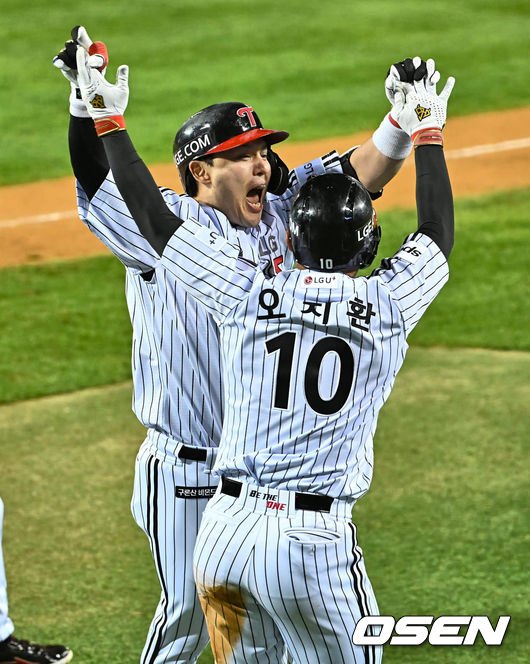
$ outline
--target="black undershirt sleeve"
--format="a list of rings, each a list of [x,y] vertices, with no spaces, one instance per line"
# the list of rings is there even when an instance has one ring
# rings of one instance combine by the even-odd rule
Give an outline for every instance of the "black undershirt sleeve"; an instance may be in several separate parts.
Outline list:
[[[70,116],[69,132],[68,136],[69,142],[70,158],[74,174],[90,201],[100,187],[108,174],[109,166],[103,145],[96,133],[93,120],[89,118],[82,118]]]
[[[452,191],[442,146],[432,145],[425,145],[415,148],[416,182],[416,198],[418,217],[418,231],[430,237],[438,246],[447,259],[454,244],[454,212]]]
[[[183,222],[183,221],[169,210],[158,188],[147,167],[137,153],[126,130],[104,135],[101,140],[117,186],[131,214],[141,233],[160,256],[163,252],[165,247],[170,238]]]

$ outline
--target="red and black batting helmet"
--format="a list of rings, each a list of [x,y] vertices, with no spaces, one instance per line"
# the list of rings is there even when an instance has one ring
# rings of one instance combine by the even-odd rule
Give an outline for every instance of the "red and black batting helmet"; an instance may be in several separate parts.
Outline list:
[[[325,272],[339,271],[344,272],[367,267],[371,264],[376,255],[381,235],[369,193],[359,181],[348,175],[338,173],[322,174],[308,181],[301,187],[293,204],[290,216],[289,227],[293,252],[298,263],[305,267]]]
[[[283,141],[289,136],[288,132],[276,130],[264,129],[258,116],[252,107],[240,102],[224,102],[209,106],[192,115],[176,133],[173,148],[174,157],[185,192],[193,196],[197,190],[196,182],[188,168],[189,163],[194,159],[217,154],[259,139],[265,140],[268,146]],[[271,164],[271,179],[268,190],[274,193],[283,193],[287,183],[287,168],[276,154],[272,153],[269,146],[269,160]]]

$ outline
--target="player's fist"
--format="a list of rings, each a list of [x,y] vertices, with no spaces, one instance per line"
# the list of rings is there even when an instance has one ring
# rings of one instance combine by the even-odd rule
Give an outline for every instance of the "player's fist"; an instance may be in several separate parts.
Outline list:
[[[108,82],[100,72],[90,67],[88,63],[88,55],[84,47],[78,47],[76,57],[78,73],[78,82],[81,95],[90,116],[96,121],[116,116],[122,116],[127,106],[129,93],[128,82],[128,65],[123,65],[118,68],[115,85]]]
[[[428,129],[440,131],[445,126],[448,101],[455,83],[454,77],[449,77],[439,96],[436,91],[436,83],[432,84],[432,74],[430,78],[426,77],[412,83],[400,82],[396,84],[394,106],[392,112],[394,118],[403,130],[407,132],[413,141],[419,133]]]
[[[89,66],[98,69],[104,73],[108,62],[108,55],[106,46],[101,42],[92,42],[85,28],[81,26],[76,26],[71,32],[72,39],[66,41],[64,47],[53,59],[53,64],[64,76],[70,82],[71,90],[69,99],[70,105],[70,112],[73,116],[86,118],[90,117],[82,100],[79,89],[77,71],[77,63],[76,56],[78,44],[84,47],[89,55],[88,62]]]
[[[97,69],[103,73],[108,63],[108,54],[106,46],[103,42],[93,42],[88,35],[86,29],[82,26],[77,26],[71,30],[72,39],[66,42],[64,47],[53,59],[53,65],[58,68],[71,83],[77,86],[77,64],[76,59],[77,45],[81,46],[86,50],[89,55],[88,62],[89,66]]]
[[[416,56],[414,59],[408,58],[392,65],[388,70],[385,82],[385,93],[390,103],[394,105],[395,89],[396,83],[401,82],[413,83],[414,81],[418,81],[425,77],[427,73],[427,62]]]

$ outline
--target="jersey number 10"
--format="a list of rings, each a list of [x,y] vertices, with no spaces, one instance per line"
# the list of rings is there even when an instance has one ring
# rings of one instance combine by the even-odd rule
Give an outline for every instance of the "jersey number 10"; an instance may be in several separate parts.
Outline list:
[[[354,358],[352,349],[346,341],[338,337],[326,336],[318,341],[312,348],[307,359],[304,374],[304,385],[306,401],[311,408],[316,412],[323,415],[330,415],[339,411],[345,405],[351,390],[354,373]],[[288,410],[296,336],[296,332],[286,332],[267,341],[265,345],[268,354],[278,352],[279,356],[276,365],[276,380],[273,407],[280,409]],[[339,375],[335,391],[331,398],[323,399],[320,394],[318,385],[321,366],[326,354],[331,352],[335,353],[339,360]]]

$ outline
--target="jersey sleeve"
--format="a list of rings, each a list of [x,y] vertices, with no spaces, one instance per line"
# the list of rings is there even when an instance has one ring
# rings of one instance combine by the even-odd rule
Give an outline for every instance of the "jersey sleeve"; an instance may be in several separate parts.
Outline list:
[[[332,152],[292,169],[289,173],[289,182],[286,191],[272,203],[277,215],[281,220],[285,228],[288,228],[289,215],[294,197],[298,192],[301,186],[310,179],[319,175],[330,173],[342,173],[342,168],[339,155],[336,151]]]
[[[400,310],[404,324],[406,337],[410,333],[448,279],[449,271],[447,260],[434,241],[426,235],[418,232],[408,236],[396,254],[390,258],[383,259],[381,266],[370,275],[370,279],[375,278],[389,291],[391,297]]]
[[[176,278],[181,286],[207,309],[219,323],[242,301],[246,298],[259,271],[259,267],[254,263],[242,257],[240,247],[229,242],[216,231],[206,227],[194,220],[188,219],[181,225],[170,239],[165,248],[159,264]]]
[[[159,260],[159,256],[144,237],[140,233],[115,183],[111,171],[90,201],[80,184],[76,182],[78,213],[81,219],[89,229],[127,267],[139,272],[143,272],[153,269]],[[178,196],[172,190],[162,189],[161,191],[168,207],[178,215]]]

